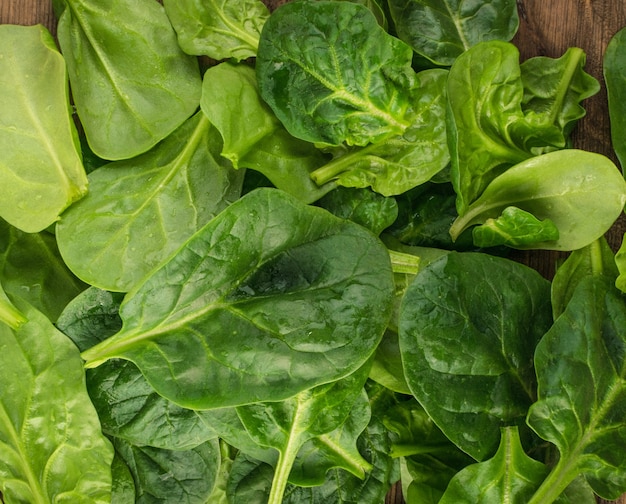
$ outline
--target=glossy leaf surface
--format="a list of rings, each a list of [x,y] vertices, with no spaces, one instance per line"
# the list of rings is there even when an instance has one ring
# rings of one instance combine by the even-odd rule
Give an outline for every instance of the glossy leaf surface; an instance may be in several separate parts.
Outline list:
[[[451,252],[422,269],[405,294],[401,307],[399,328],[400,346],[407,382],[415,397],[450,440],[479,461],[493,454],[500,441],[500,427],[508,425],[521,425],[534,398],[535,377],[532,361],[535,345],[550,325],[549,283],[532,269],[509,260],[481,254]]]
[[[269,16],[269,12],[265,4],[259,0],[211,0],[207,1],[195,0],[165,0],[163,4],[167,14],[178,36],[178,42],[183,50],[190,55],[207,56],[216,60],[231,59],[240,60],[256,56],[261,31],[264,23]]]
[[[104,504],[110,502],[112,448],[101,432],[97,414],[87,395],[83,366],[78,351],[71,341],[56,329],[46,317],[26,303],[15,297],[14,303],[28,320],[16,330],[0,322],[0,382],[4,385],[0,391],[0,490],[6,503],[90,502]]]
[[[5,189],[0,200],[0,217],[25,232],[39,232],[54,223],[63,210],[84,196],[87,191],[87,179],[81,160],[77,137],[70,109],[66,65],[50,33],[42,26],[21,26],[4,24],[0,28],[0,134],[0,181]],[[37,78],[44,71],[46,79]]]
[[[97,155],[105,159],[115,160],[131,158],[148,150],[182,124],[198,107],[201,89],[201,80],[197,61],[182,52],[176,41],[176,35],[161,5],[151,0],[65,0],[66,7],[59,20],[57,33],[61,49],[67,63],[74,101],[90,146]]]
[[[399,37],[410,45],[418,53],[438,65],[451,65],[459,55],[478,43],[487,40],[511,40],[517,31],[519,21],[516,2],[512,0],[487,0],[476,2],[465,2],[458,0],[389,0],[389,7]]]
[[[601,276],[593,276],[580,282],[565,310],[538,345],[535,357],[538,381],[538,400],[530,409],[527,422],[542,438],[555,444],[560,452],[559,461],[532,502],[543,502],[565,485],[582,473],[597,494],[607,499],[615,499],[626,490],[626,448],[624,444],[626,429],[623,420],[626,391],[624,384],[626,373],[626,342],[623,329],[626,323],[626,305],[623,297],[610,280]]]
[[[619,31],[611,38],[605,52],[603,62],[603,73],[607,90],[612,144],[623,170],[626,166],[626,44],[626,28]]]
[[[248,168],[258,171],[268,178],[274,186],[297,197],[306,203],[314,202],[335,187],[334,183],[319,185],[311,180],[311,172],[327,163],[327,157],[310,143],[291,137],[259,94],[255,70],[249,66],[224,63],[208,69],[204,76],[201,104],[202,110],[222,136],[224,143],[221,154],[231,161],[235,168]],[[241,118],[244,111],[246,119],[242,122]]]
[[[103,432],[110,436],[122,439],[133,445],[154,447],[169,450],[189,449],[217,436],[204,419],[201,412],[181,408],[157,394],[132,362],[121,360],[111,360],[95,369],[87,370],[87,390],[99,416]],[[123,296],[118,293],[112,293],[91,287],[75,298],[62,313],[56,325],[83,351],[116,333],[123,325],[118,313]]]
[[[221,142],[217,132],[199,112],[151,151],[131,160],[110,163],[89,174],[91,193],[63,215],[56,232],[60,250],[65,261],[75,274],[91,285],[107,290],[123,292],[129,291],[148,273],[169,256],[193,234],[224,208],[240,196],[243,173],[231,169],[229,162],[220,157]]]
[[[246,195],[222,212],[197,233],[167,262],[126,298],[119,311],[125,324],[118,334],[82,354],[92,367],[116,356],[134,361],[159,393],[186,407],[209,409],[260,401],[281,400],[317,385],[344,377],[356,370],[371,356],[382,335],[390,314],[393,283],[387,250],[371,233],[356,224],[336,218],[324,210],[307,206],[277,189],[259,189]],[[162,374],[163,366],[168,367],[172,373]]]
[[[261,95],[292,135],[308,141],[333,145],[365,145],[405,131],[409,124],[404,116],[410,104],[415,75],[411,67],[411,49],[401,41],[389,35],[378,25],[375,17],[366,7],[348,2],[323,2],[294,2],[283,5],[272,14],[262,32],[256,66]]]
[[[620,171],[608,158],[595,153],[573,149],[565,149],[534,157],[512,167],[492,181],[479,198],[468,209],[464,215],[456,219],[449,232],[454,239],[464,230],[475,224],[481,224],[492,218],[496,218],[510,205],[530,213],[540,220],[549,219],[559,231],[558,239],[533,243],[532,249],[573,250],[583,247],[596,240],[608,230],[622,212],[626,201],[626,183]]]

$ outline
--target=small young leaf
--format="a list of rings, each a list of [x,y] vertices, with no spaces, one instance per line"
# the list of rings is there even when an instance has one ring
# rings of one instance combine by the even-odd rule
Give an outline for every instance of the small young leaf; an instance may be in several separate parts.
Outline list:
[[[479,247],[488,247],[504,245],[514,248],[528,248],[540,243],[555,241],[559,238],[559,231],[551,220],[539,220],[535,216],[516,207],[505,207],[500,217],[487,219],[484,224],[473,228],[473,240],[475,245]]]

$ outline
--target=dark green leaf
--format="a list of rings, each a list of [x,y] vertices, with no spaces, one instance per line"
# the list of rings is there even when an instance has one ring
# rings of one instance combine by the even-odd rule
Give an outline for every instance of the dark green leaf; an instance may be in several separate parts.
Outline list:
[[[613,35],[605,51],[603,63],[603,73],[607,90],[612,142],[613,148],[620,162],[622,169],[626,168],[626,50],[626,27]]]
[[[411,123],[404,116],[410,106],[416,76],[411,67],[411,49],[401,41],[389,35],[379,26],[375,17],[366,7],[348,2],[319,1],[315,2],[292,2],[284,4],[271,15],[262,31],[256,65],[261,95],[292,135],[308,141],[333,145],[367,145],[404,132]]]
[[[532,269],[512,261],[479,253],[461,253],[451,252],[422,269],[405,294],[400,313],[400,344],[406,379],[414,395],[446,436],[462,449],[479,461],[494,453],[500,441],[500,427],[508,425],[521,425],[535,396],[535,380],[532,358],[536,344],[550,325],[549,282]]]
[[[335,217],[323,209],[306,206],[278,189],[256,189],[231,205],[191,238],[174,256],[125,299],[120,312],[125,325],[118,334],[82,354],[90,368],[116,356],[134,361],[158,392],[183,406],[206,409],[288,398],[299,392],[346,376],[362,366],[374,352],[390,316],[393,285],[388,252],[379,240],[361,226]]]
[[[512,0],[483,0],[475,2],[465,2],[457,0],[389,0],[389,5],[394,24],[399,37],[410,45],[419,54],[439,65],[451,65],[458,56],[481,41],[492,40],[511,40],[517,31],[519,22],[516,2]]]

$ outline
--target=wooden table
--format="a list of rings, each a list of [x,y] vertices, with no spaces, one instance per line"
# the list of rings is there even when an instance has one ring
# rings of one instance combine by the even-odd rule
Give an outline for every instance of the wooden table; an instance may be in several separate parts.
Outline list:
[[[583,102],[588,114],[579,123],[573,135],[574,145],[579,148],[603,154],[617,162],[611,146],[606,94],[602,76],[602,57],[608,41],[616,31],[626,25],[626,0],[517,0],[520,17],[520,28],[513,42],[519,47],[522,59],[535,56],[560,57],[568,47],[575,46],[582,48],[587,54],[586,70],[602,83],[601,93]],[[54,35],[55,23],[50,0],[0,0],[0,23],[8,23],[28,25],[40,23],[48,27]],[[555,262],[560,256],[556,253],[544,251],[518,252],[516,258],[534,268],[548,278],[554,276]],[[626,231],[626,218],[622,217],[607,234],[607,238],[614,251],[618,248]],[[398,504],[403,502],[400,491],[396,487],[387,498],[387,504]],[[284,2],[284,0],[266,0],[267,5],[272,8]],[[626,495],[616,502],[626,504]]]

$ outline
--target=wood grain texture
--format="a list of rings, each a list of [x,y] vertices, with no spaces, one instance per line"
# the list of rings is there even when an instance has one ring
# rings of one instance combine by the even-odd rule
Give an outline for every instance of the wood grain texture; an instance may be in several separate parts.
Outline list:
[[[602,59],[606,45],[615,32],[626,25],[626,0],[518,0],[518,8],[520,15],[520,28],[513,42],[519,47],[522,60],[535,56],[560,57],[568,47],[575,46],[582,48],[587,54],[587,71],[602,83],[601,92],[586,101],[587,116],[579,122],[573,136],[575,147],[604,154],[616,161],[611,145],[606,93],[602,76]],[[50,0],[0,0],[0,23],[28,25],[40,23],[47,27],[54,35],[56,23]],[[536,269],[549,279],[554,274],[555,262],[564,255],[552,252],[535,251],[515,253],[514,258]],[[607,234],[607,238],[614,250],[618,247],[626,230],[626,219],[621,218]],[[401,504],[403,500],[400,488],[396,486],[387,497],[386,504]],[[266,0],[266,4],[272,9],[286,0]],[[614,502],[621,504],[626,504],[626,496]],[[598,500],[603,504],[609,501]]]

